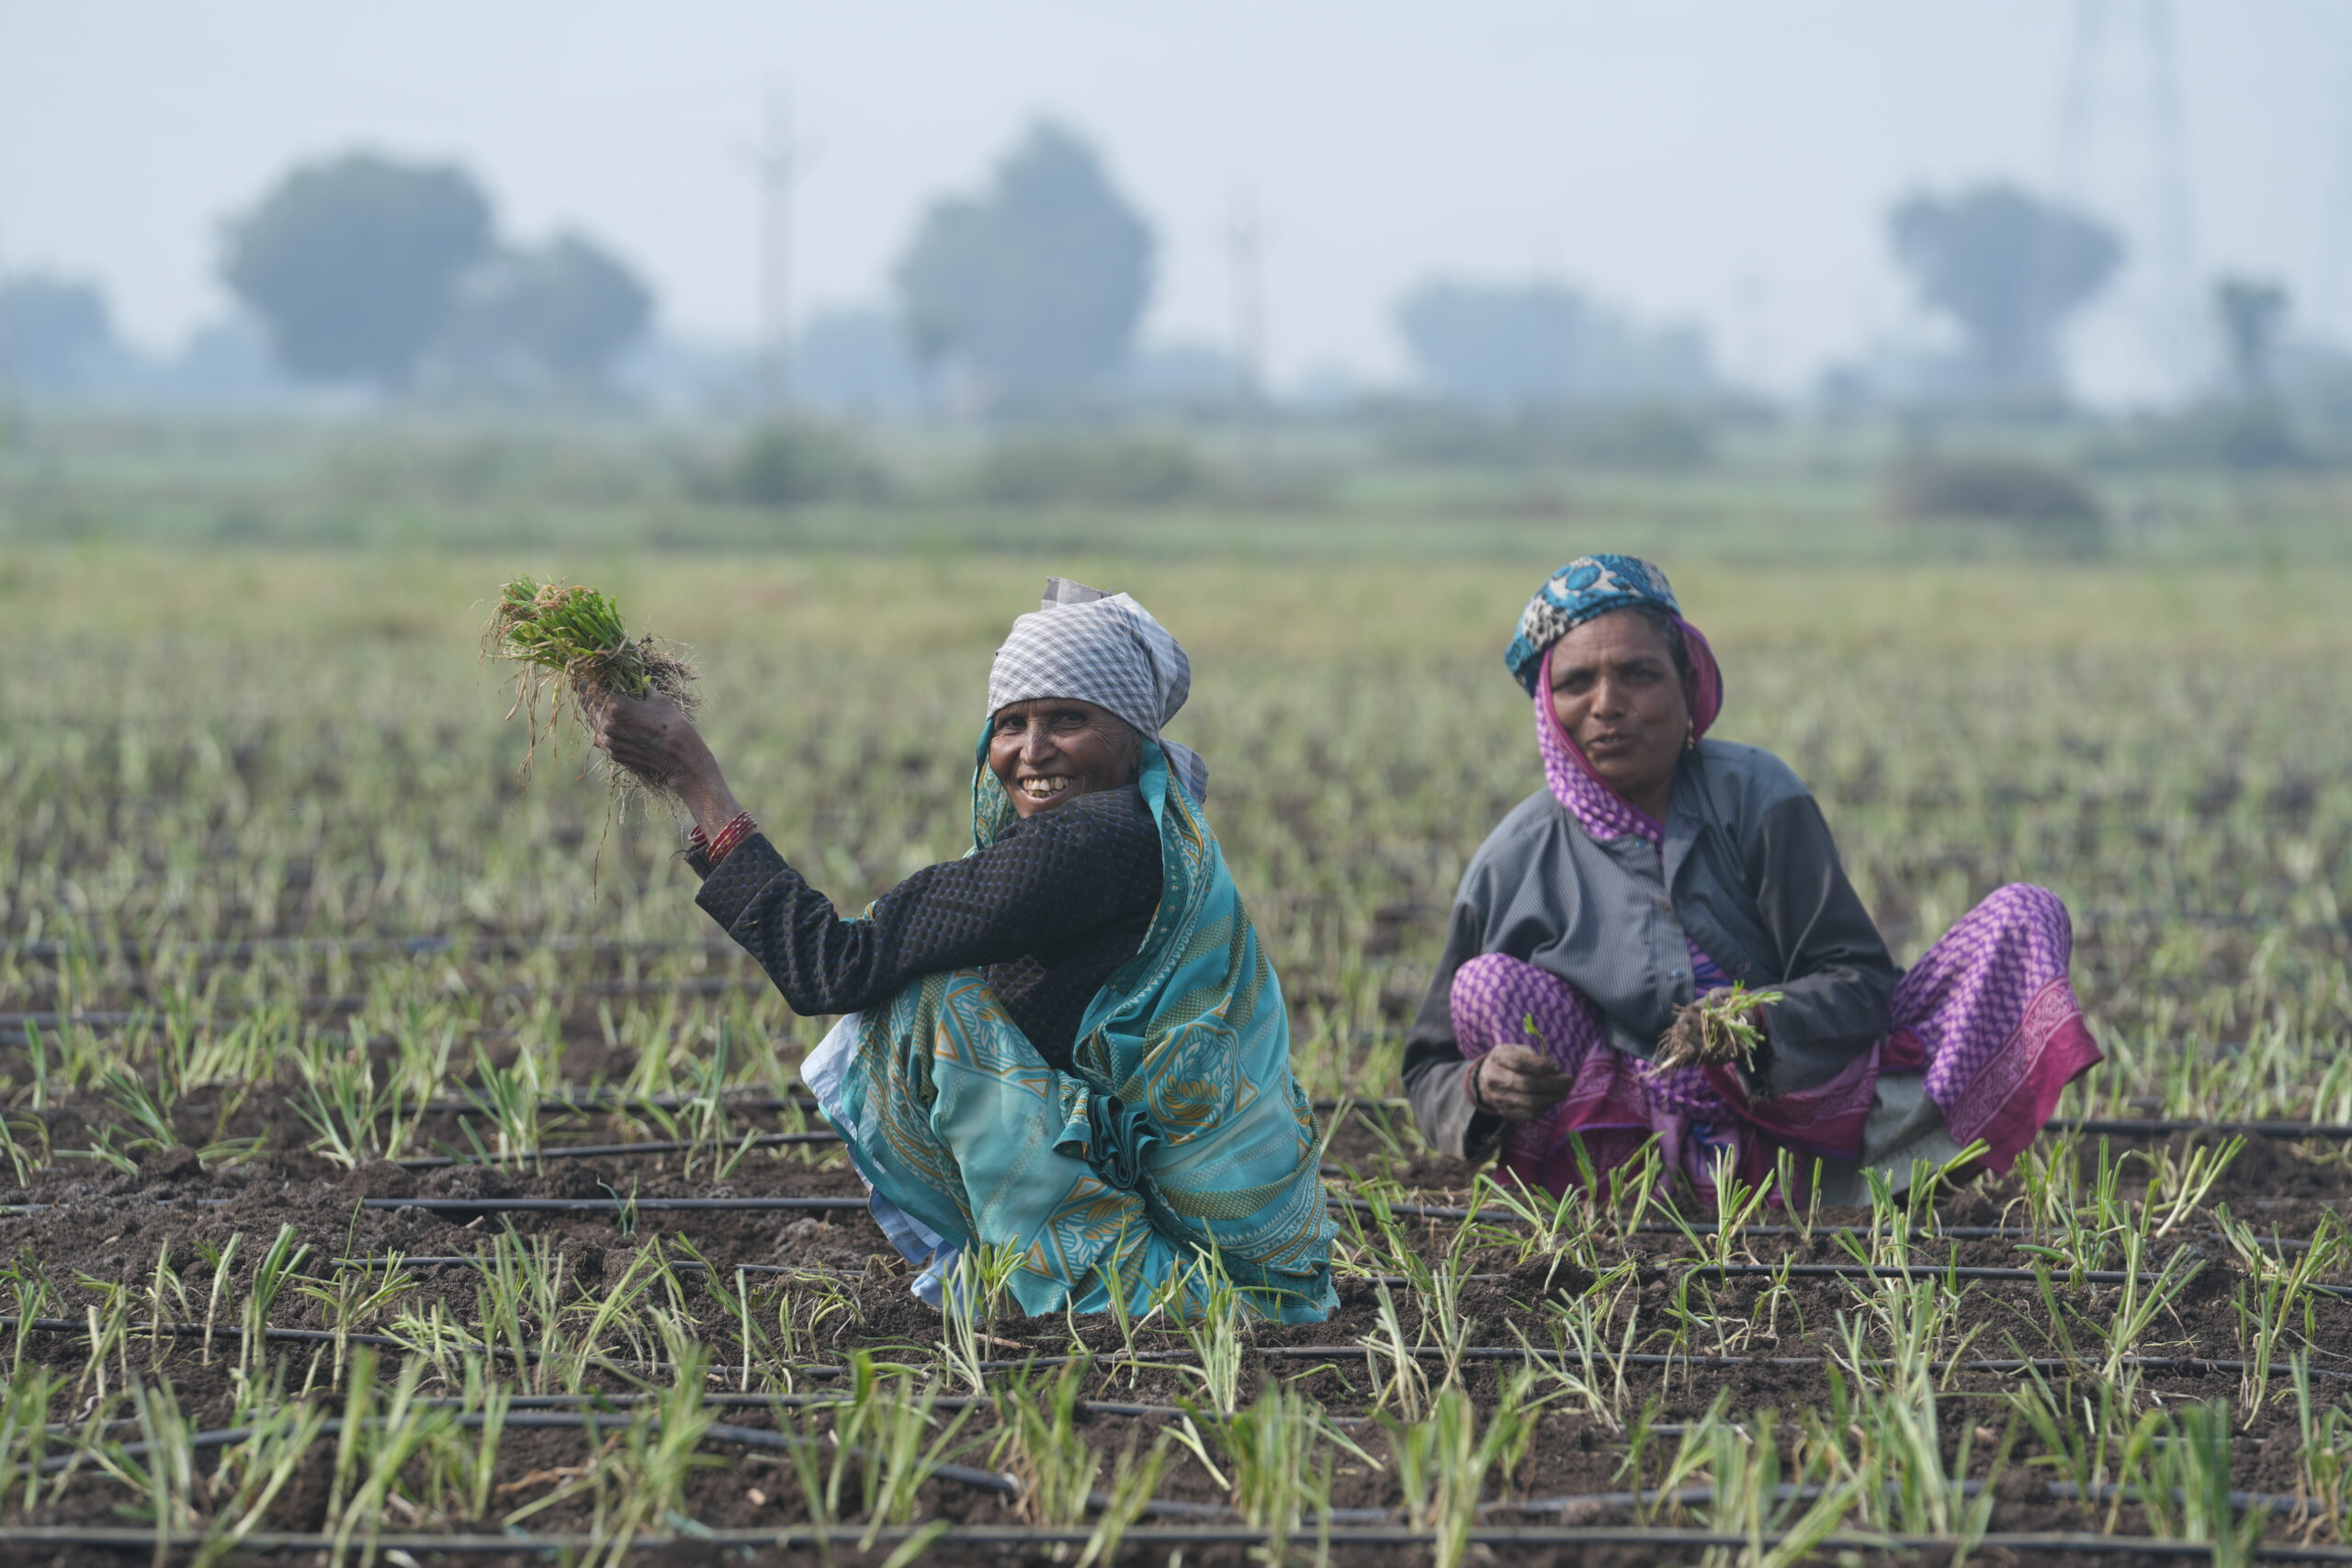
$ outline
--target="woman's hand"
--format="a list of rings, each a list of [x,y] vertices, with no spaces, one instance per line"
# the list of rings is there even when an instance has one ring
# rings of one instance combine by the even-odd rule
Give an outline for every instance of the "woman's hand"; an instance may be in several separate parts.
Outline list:
[[[1532,1122],[1549,1112],[1566,1097],[1572,1084],[1550,1056],[1523,1045],[1507,1043],[1497,1046],[1472,1064],[1470,1085],[1474,1107],[1515,1122]]]
[[[687,716],[665,695],[634,699],[610,693],[583,694],[582,705],[591,724],[593,743],[628,772],[673,792],[684,801],[706,834],[715,836],[741,808],[727,785],[718,761]]]
[[[1674,1021],[1662,1039],[1652,1066],[1662,1070],[1688,1066],[1730,1064],[1746,1058],[1763,1040],[1764,1006],[1781,999],[1778,993],[1748,993],[1737,987],[1717,987],[1679,1009]]]

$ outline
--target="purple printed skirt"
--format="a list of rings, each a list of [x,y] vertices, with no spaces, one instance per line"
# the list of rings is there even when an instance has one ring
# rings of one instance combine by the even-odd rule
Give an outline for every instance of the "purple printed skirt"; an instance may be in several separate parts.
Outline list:
[[[1658,1074],[1610,1044],[1599,1010],[1568,982],[1505,954],[1485,954],[1461,966],[1451,989],[1452,1021],[1464,1059],[1473,1063],[1498,1043],[1534,1044],[1548,1053],[1572,1082],[1568,1095],[1548,1116],[1506,1128],[1501,1167],[1520,1180],[1560,1193],[1583,1179],[1577,1146],[1597,1175],[1623,1163],[1655,1134],[1668,1166],[1709,1189],[1716,1160],[1727,1152],[1743,1181],[1760,1181],[1785,1147],[1801,1157],[1860,1158],[1864,1130],[1883,1075],[1924,1075],[1924,1089],[1959,1145],[1985,1142],[1984,1166],[2003,1172],[2048,1121],[2065,1085],[2101,1059],[2069,983],[2072,927],[2063,902],[2046,889],[2018,883],[1997,889],[1932,945],[1896,987],[1889,1032],[1831,1081],[1803,1091],[1751,1100],[1737,1070],[1724,1065]]]

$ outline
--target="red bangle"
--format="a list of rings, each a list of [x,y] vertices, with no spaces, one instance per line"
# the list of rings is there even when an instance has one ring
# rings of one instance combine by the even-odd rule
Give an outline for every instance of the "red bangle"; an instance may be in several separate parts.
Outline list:
[[[714,865],[721,862],[756,829],[748,811],[739,811],[709,843],[708,858]]]
[[[721,829],[715,840],[707,836],[698,825],[689,831],[688,853],[700,852],[715,866],[756,829],[747,810],[740,812]]]

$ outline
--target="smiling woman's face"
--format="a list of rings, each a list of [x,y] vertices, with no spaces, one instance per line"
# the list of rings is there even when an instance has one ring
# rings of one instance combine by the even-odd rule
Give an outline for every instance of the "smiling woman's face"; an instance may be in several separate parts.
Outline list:
[[[1619,609],[1570,629],[1552,649],[1549,663],[1553,710],[1563,730],[1576,742],[1600,780],[1633,805],[1662,822],[1675,772],[1690,727],[1690,699],[1665,636],[1649,620],[1632,611]]]
[[[1121,787],[1134,781],[1139,762],[1139,737],[1122,719],[1096,705],[1076,698],[1042,698],[1009,705],[991,718],[988,763],[1011,796],[1016,814],[1025,818],[1084,794]]]

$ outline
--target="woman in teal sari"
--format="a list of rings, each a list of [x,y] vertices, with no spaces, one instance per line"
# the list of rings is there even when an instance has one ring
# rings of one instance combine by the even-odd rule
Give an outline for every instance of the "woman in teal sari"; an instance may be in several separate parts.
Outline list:
[[[1136,602],[1053,579],[1040,611],[1021,617],[996,657],[973,778],[973,852],[913,874],[855,918],[843,918],[755,830],[693,726],[666,701],[610,700],[597,710],[598,743],[634,773],[668,779],[696,818],[687,860],[705,879],[697,902],[766,968],[797,1013],[842,1015],[801,1073],[872,1190],[875,1219],[921,1271],[916,1292],[931,1303],[967,1251],[984,1244],[1010,1262],[1009,1292],[1024,1312],[1144,1310],[1158,1297],[1197,1310],[1219,1271],[1257,1311],[1285,1322],[1319,1321],[1336,1305],[1316,1128],[1290,1066],[1283,996],[1203,811],[1207,771],[1197,755],[1159,734],[1187,696],[1190,665],[1176,640]]]

